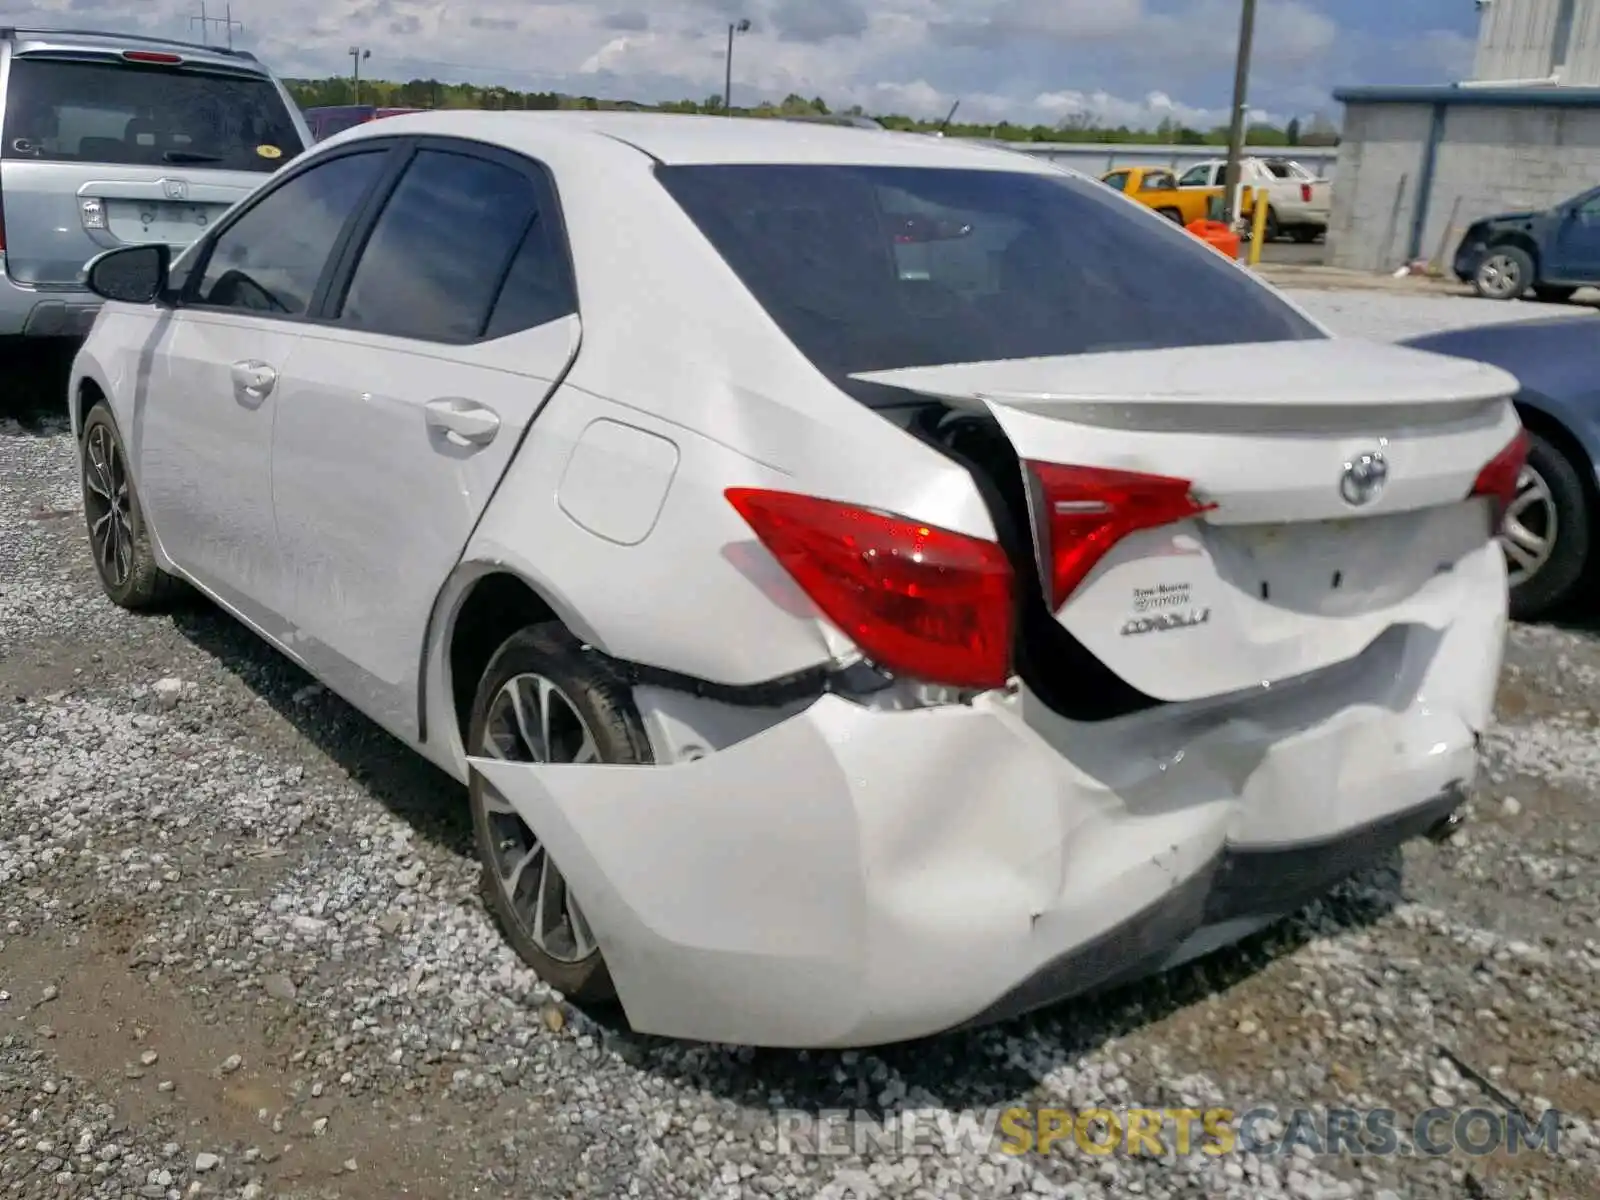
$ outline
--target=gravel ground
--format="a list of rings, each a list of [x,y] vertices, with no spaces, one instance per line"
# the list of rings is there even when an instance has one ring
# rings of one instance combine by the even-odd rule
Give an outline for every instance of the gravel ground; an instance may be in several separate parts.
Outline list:
[[[1484,778],[1464,831],[1448,844],[1421,843],[1269,932],[1157,981],[988,1030],[872,1053],[782,1053],[659,1042],[575,1012],[517,964],[479,902],[460,790],[222,616],[199,605],[164,618],[132,618],[100,599],[85,552],[70,439],[59,418],[0,422],[0,1197],[462,1197],[480,1189],[526,1197],[1071,1197],[1574,1198],[1600,1196],[1599,834],[1592,816],[1599,769],[1600,640],[1589,629],[1516,628]],[[1535,1116],[1553,1106],[1565,1115],[1559,1155],[1337,1157],[1009,1155],[958,1143],[836,1157],[780,1145],[776,1112],[1108,1105],[1390,1107],[1409,1117],[1434,1104],[1498,1107],[1484,1082]]]

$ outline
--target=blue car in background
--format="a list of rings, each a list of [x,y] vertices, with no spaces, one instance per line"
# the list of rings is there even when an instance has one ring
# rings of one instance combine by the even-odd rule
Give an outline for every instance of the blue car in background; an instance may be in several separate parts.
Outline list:
[[[1405,345],[1491,364],[1515,374],[1522,386],[1516,405],[1531,442],[1530,454],[1500,537],[1506,554],[1512,616],[1524,621],[1550,615],[1579,598],[1590,578],[1600,518],[1600,327],[1600,315],[1588,314],[1454,329],[1406,340]]]
[[[1461,238],[1452,269],[1461,282],[1470,283],[1481,297],[1498,300],[1514,300],[1530,293],[1540,301],[1565,302],[1579,287],[1600,286],[1600,188],[1594,188],[1543,211],[1499,214],[1475,222]]]

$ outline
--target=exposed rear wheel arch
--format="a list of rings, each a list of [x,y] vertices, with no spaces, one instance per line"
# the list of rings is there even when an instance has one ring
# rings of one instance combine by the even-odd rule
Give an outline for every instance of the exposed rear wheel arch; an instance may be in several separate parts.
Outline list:
[[[525,627],[559,619],[552,606],[519,576],[497,571],[476,580],[458,609],[452,630],[448,656],[452,709],[462,744],[467,745],[475,696],[482,676],[494,655],[509,637]]]

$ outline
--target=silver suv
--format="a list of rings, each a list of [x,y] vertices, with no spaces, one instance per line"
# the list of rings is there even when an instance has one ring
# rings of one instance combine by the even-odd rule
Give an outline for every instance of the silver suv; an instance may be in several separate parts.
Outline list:
[[[92,324],[99,302],[85,289],[80,276],[87,261],[104,250],[131,243],[165,242],[176,250],[191,243],[220,214],[312,143],[303,117],[279,81],[250,53],[122,34],[0,27],[0,337],[80,338]]]

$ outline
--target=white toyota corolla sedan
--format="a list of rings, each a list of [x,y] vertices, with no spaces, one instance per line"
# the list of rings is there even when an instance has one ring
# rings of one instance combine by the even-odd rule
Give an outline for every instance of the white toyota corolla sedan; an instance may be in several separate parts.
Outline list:
[[[1093,181],[997,148],[815,125],[665,115],[466,113],[399,116],[333,137],[275,176],[175,260],[157,246],[109,251],[88,272],[105,305],[74,367],[70,395],[92,556],[113,602],[143,610],[189,584],[467,787],[490,902],[525,961],[576,1001],[617,999],[638,1031],[787,1047],[872,1045],[998,1019],[1193,958],[1294,910],[1400,843],[1450,820],[1472,778],[1502,659],[1507,576],[1493,533],[1524,453],[1509,374],[1471,362],[1335,338],[1278,293],[1169,222]]]

